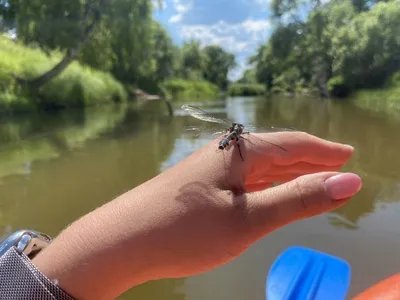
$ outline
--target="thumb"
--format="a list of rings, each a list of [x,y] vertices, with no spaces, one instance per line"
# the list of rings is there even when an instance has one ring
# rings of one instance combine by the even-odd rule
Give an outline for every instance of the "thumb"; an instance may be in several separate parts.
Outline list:
[[[349,198],[355,194],[361,189],[362,183],[361,178],[355,174],[349,173],[325,172],[302,176],[284,184],[258,192],[251,193],[247,195],[248,203],[251,203],[251,207],[248,220],[257,227],[262,226],[264,231],[271,231],[290,223],[302,219],[314,216],[334,209],[348,202]]]

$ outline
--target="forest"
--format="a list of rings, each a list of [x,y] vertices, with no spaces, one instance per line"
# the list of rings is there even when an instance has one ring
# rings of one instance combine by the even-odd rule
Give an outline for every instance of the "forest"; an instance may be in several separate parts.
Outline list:
[[[275,26],[274,32],[266,43],[260,46],[257,52],[248,60],[252,67],[246,71],[240,81],[242,83],[261,83],[273,92],[293,92],[316,91],[323,96],[346,97],[351,93],[356,91],[395,88],[400,86],[400,0],[375,1],[363,0],[333,0],[329,1],[311,0],[307,1],[293,0],[274,0],[271,4],[272,16]],[[397,97],[400,102],[400,93],[397,89]]]
[[[0,111],[6,112],[86,106],[110,101],[119,102],[129,100],[134,89],[139,88],[148,92],[176,98],[198,97],[208,99],[217,98],[222,93],[233,95],[260,95],[268,93],[281,93],[290,94],[315,92],[324,97],[347,97],[353,93],[362,93],[368,90],[375,93],[383,89],[390,99],[400,99],[400,0],[375,1],[367,0],[274,0],[270,2],[271,19],[273,31],[269,39],[249,58],[247,70],[237,82],[229,82],[228,73],[236,67],[235,56],[217,45],[201,46],[201,42],[193,40],[186,41],[180,46],[175,44],[165,28],[153,18],[154,5],[162,5],[164,1],[138,0],[29,0],[0,0]]]
[[[0,108],[4,111],[14,111],[39,108],[60,108],[90,105],[94,103],[114,101],[125,101],[136,87],[151,93],[171,92],[176,97],[180,92],[184,96],[200,95],[209,98],[218,97],[221,90],[226,90],[228,83],[227,75],[229,70],[235,67],[235,56],[216,45],[201,47],[198,41],[187,41],[180,47],[174,44],[166,29],[152,18],[153,4],[152,0],[64,0],[60,1],[44,0],[21,1],[17,0],[0,0],[0,28],[3,33],[0,39]],[[10,33],[16,37],[11,41]]]

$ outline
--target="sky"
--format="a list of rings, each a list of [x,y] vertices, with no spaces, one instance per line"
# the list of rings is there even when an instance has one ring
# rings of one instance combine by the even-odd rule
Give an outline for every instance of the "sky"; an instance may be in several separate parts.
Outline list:
[[[259,45],[267,40],[271,33],[272,28],[269,18],[269,0],[164,0],[164,4],[163,8],[157,8],[154,12],[154,18],[164,25],[176,44],[181,45],[184,41],[192,38],[200,41],[202,45],[215,44],[219,45],[229,52],[235,54],[238,67],[229,74],[229,79],[234,80],[239,79],[247,64],[247,58],[254,54]]]

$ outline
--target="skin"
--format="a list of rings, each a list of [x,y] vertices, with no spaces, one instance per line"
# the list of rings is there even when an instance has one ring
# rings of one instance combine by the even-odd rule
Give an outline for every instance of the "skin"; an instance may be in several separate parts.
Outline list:
[[[361,180],[356,174],[341,174],[337,172],[352,156],[354,149],[350,146],[331,142],[300,132],[280,132],[282,133],[253,134],[240,142],[244,163],[240,157],[236,147],[218,150],[219,138],[211,142],[168,170],[84,216],[66,228],[52,243],[32,261],[49,278],[58,280],[60,287],[76,299],[114,299],[132,287],[151,280],[184,277],[208,271],[228,262],[242,254],[247,248],[269,233],[287,224],[332,210],[346,203],[361,187]],[[270,147],[267,141],[278,144],[288,150],[279,152]],[[276,182],[283,184],[271,187]]]

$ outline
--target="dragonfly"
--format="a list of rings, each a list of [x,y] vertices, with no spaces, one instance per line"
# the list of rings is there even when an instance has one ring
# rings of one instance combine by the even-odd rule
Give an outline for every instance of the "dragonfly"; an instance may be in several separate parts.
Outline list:
[[[199,135],[204,134],[219,135],[224,134],[224,138],[219,142],[218,149],[223,150],[227,148],[231,143],[232,141],[236,141],[236,143],[242,162],[244,159],[240,147],[239,140],[242,139],[248,140],[242,136],[245,134],[250,134],[251,132],[246,130],[254,129],[256,131],[262,130],[264,132],[291,131],[295,130],[292,128],[280,128],[271,126],[269,127],[259,127],[250,125],[246,125],[236,122],[222,118],[218,118],[203,110],[194,106],[184,104],[181,108],[194,118],[204,121],[224,125],[224,128],[216,131],[194,126],[187,127],[186,130],[195,131],[199,132],[198,136]],[[286,155],[288,150],[274,143],[262,140],[280,151],[278,153]]]

